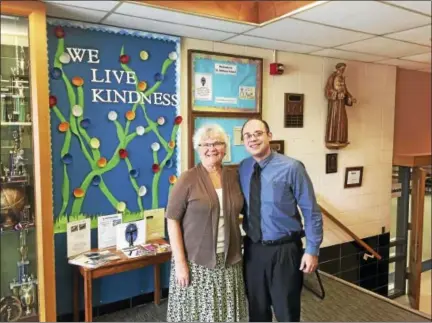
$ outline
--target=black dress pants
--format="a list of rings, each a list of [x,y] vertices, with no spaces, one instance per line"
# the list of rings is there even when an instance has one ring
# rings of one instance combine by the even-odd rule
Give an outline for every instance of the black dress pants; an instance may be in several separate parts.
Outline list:
[[[299,240],[279,245],[263,245],[260,243],[254,243],[246,237],[244,244],[244,264],[246,288],[249,308],[249,322],[272,322],[272,316],[271,305],[273,308],[277,321],[282,322],[299,322],[301,309],[301,292],[303,285],[303,273],[300,269],[301,259],[303,255],[302,241]]]

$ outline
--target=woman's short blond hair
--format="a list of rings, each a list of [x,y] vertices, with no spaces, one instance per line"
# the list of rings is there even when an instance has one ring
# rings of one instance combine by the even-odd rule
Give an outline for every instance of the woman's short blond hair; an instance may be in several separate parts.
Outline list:
[[[226,146],[228,143],[228,137],[226,133],[223,128],[219,125],[215,124],[208,124],[202,126],[196,130],[194,135],[193,138],[193,145],[195,150],[199,149],[199,144],[201,144],[204,140],[211,139],[219,139],[225,143]]]

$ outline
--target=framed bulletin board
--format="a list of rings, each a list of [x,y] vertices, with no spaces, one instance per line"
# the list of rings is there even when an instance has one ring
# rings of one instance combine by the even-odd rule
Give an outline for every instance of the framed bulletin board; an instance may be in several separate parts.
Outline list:
[[[209,112],[221,112],[247,114],[250,113],[260,113],[262,108],[262,92],[263,58],[258,58],[217,53],[194,50],[189,50],[189,94],[190,106],[192,111]]]

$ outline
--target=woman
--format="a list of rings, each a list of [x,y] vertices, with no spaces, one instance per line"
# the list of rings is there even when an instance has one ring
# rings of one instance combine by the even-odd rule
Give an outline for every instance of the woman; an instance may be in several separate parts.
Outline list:
[[[199,321],[211,322],[240,321],[246,319],[246,304],[242,266],[241,237],[239,226],[239,217],[244,201],[240,188],[236,170],[221,166],[225,155],[228,137],[219,125],[208,125],[197,130],[193,138],[194,146],[200,158],[200,163],[182,174],[171,191],[166,212],[170,242],[173,254],[170,283],[168,306],[167,321]]]

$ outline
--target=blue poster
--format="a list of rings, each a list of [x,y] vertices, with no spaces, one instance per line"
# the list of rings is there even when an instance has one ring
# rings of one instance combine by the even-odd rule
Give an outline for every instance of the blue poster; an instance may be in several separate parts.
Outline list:
[[[169,192],[180,172],[180,153],[179,129],[182,119],[180,112],[180,39],[176,37],[64,20],[48,19],[49,105],[51,120],[51,137],[54,214],[56,282],[57,288],[57,311],[59,315],[72,312],[72,267],[68,264],[66,254],[67,241],[65,232],[67,222],[88,218],[92,219],[91,248],[97,248],[97,216],[122,212],[124,223],[141,218],[144,210],[164,208],[167,203]],[[149,267],[103,278],[93,281],[93,305],[97,306],[129,298],[153,291],[153,268]],[[169,263],[161,266],[162,288],[168,287]]]
[[[191,72],[192,74],[190,78],[192,93],[188,94],[192,96],[192,111],[220,112],[257,113],[261,112],[262,85],[262,60],[258,58],[237,57],[233,56],[209,53],[197,51],[192,51],[191,58]]]
[[[160,208],[166,206],[169,190],[175,181],[179,172],[179,144],[177,137],[181,120],[179,112],[179,38],[109,27],[104,27],[81,23],[51,21],[48,28],[52,154],[55,232],[64,232],[67,222],[92,216],[92,228],[97,224],[97,215],[121,212],[125,222],[141,216],[143,210]]]

